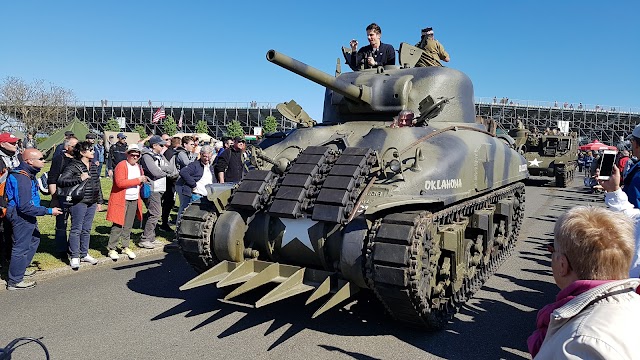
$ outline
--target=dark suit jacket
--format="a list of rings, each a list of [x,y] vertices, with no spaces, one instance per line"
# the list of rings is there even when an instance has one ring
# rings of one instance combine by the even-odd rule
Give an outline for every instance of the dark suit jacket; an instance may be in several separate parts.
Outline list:
[[[358,50],[356,54],[351,53],[351,58],[349,64],[352,70],[356,71],[360,70],[360,64],[364,63],[366,69],[373,68],[367,63],[366,59],[370,54],[373,55],[374,59],[378,64],[378,66],[391,65],[395,65],[395,50],[392,45],[388,44],[381,43],[378,51],[374,52],[372,46],[370,45],[365,46]]]

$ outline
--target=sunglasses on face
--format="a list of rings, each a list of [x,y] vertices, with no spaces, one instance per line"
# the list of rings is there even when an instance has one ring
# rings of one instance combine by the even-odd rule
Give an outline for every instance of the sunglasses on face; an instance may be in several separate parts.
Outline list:
[[[140,156],[140,154],[129,154],[130,157],[139,158]]]

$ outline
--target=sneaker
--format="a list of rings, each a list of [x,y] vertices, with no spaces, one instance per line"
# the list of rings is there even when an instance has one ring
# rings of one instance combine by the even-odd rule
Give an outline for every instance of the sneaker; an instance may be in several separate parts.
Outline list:
[[[98,260],[93,257],[89,255],[84,256],[86,257],[81,258],[81,262],[86,262],[91,264],[92,265],[96,265],[98,262]]]
[[[126,247],[121,250],[122,254],[126,254],[129,258],[131,260],[135,259],[136,257],[136,255],[130,248]]]
[[[150,243],[153,244],[155,246],[160,246],[166,244],[163,242],[158,240],[154,240],[154,241]]]
[[[7,290],[20,290],[25,289],[32,288],[36,286],[36,282],[35,281],[31,282],[27,281],[22,281],[18,283],[13,285],[7,285]]]
[[[71,258],[70,262],[70,266],[72,269],[77,270],[80,266],[80,259],[78,258]]]
[[[151,242],[148,241],[138,242],[138,247],[142,248],[151,249],[155,248],[155,245]]]
[[[173,232],[173,229],[167,224],[163,224],[157,227],[159,228],[159,229],[163,231],[169,232]]]
[[[108,255],[112,260],[117,261],[119,258],[119,256],[116,250],[109,250],[108,253]]]
[[[33,269],[29,270],[26,270],[24,274],[24,277],[31,277],[35,275],[37,271],[37,269]]]

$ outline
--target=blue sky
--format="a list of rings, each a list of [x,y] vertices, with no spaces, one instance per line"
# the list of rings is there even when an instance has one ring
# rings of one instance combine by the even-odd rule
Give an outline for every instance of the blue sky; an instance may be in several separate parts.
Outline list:
[[[152,100],[154,105],[169,101],[220,102],[279,102],[294,99],[314,118],[321,119],[324,88],[266,61],[265,54],[270,49],[275,49],[333,75],[337,58],[342,58],[340,50],[352,38],[359,39],[360,46],[367,45],[365,27],[373,21],[382,27],[382,41],[397,47],[402,42],[417,43],[422,27],[430,26],[451,56],[449,66],[465,72],[473,80],[476,98],[505,97],[524,100],[579,103],[640,109],[640,26],[637,19],[640,2],[632,1],[477,1],[420,2],[416,1],[316,2],[288,1],[121,1],[21,0],[2,2],[0,38],[0,77],[17,76],[26,80],[41,79],[73,90],[80,101],[143,101]]]

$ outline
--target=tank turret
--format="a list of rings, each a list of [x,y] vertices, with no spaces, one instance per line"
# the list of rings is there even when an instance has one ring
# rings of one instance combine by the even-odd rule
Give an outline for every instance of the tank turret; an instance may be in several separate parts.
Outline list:
[[[436,67],[401,68],[397,66],[388,66],[354,72],[343,73],[335,77],[306,64],[274,50],[269,50],[266,55],[267,60],[327,88],[324,105],[323,123],[336,123],[352,121],[368,121],[377,120],[390,121],[402,110],[412,110],[418,118],[429,121],[475,123],[475,113],[472,84],[469,78],[459,71],[450,68]],[[404,45],[401,49],[407,49]]]

